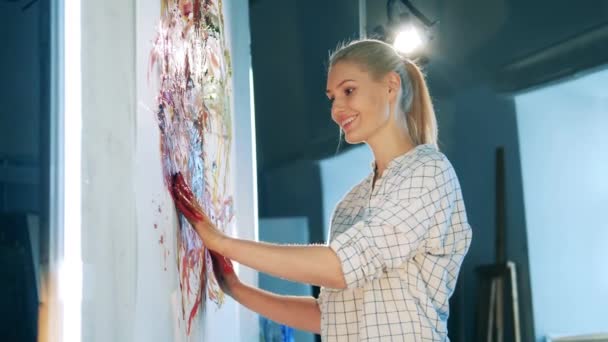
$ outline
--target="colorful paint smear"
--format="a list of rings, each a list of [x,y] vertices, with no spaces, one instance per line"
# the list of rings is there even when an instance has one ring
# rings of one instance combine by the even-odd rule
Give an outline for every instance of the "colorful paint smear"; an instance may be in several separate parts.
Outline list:
[[[231,110],[231,76],[230,56],[225,44],[222,0],[205,1],[201,0],[162,0],[162,13],[157,35],[150,57],[150,74],[158,78],[160,87],[157,99],[158,109],[156,114],[160,130],[160,146],[166,187],[171,186],[171,174],[181,172],[209,217],[215,222],[218,228],[226,231],[234,216],[230,175],[230,165],[232,133]],[[187,324],[186,332],[190,334],[193,321],[204,305],[205,296],[219,304],[223,302],[223,295],[213,276],[211,258],[196,233],[184,217],[180,215],[180,228],[178,232],[178,244],[177,259],[182,297],[182,315]]]

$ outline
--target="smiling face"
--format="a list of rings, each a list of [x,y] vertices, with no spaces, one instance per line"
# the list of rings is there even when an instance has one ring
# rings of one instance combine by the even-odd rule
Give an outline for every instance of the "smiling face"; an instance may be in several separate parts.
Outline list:
[[[332,118],[344,131],[345,139],[348,143],[353,144],[368,141],[395,123],[393,110],[395,101],[398,96],[400,84],[399,76],[395,73],[390,73],[376,81],[364,68],[353,62],[341,61],[332,66],[328,74],[327,87],[327,95],[332,103],[331,112]]]

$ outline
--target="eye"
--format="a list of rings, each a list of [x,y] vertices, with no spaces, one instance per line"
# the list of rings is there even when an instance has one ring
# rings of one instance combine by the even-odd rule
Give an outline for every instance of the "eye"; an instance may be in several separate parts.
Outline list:
[[[345,95],[347,96],[351,95],[354,91],[355,89],[351,87],[347,88],[345,88],[344,91]]]
[[[328,101],[331,103],[334,103],[332,102],[336,99],[333,97],[328,97]]]

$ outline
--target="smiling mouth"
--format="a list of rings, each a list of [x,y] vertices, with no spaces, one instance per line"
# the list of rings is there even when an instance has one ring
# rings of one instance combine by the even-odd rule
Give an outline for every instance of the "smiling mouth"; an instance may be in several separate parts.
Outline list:
[[[355,115],[342,122],[342,129],[345,131],[349,129],[354,121],[358,118],[359,114]]]

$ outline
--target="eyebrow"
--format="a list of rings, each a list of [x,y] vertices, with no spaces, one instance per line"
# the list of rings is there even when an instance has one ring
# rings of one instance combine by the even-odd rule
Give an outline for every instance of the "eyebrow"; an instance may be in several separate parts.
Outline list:
[[[346,79],[342,81],[335,87],[338,88],[343,84],[346,82],[351,81],[356,81],[353,79]],[[326,93],[328,96],[331,92],[331,90],[327,89],[326,92]]]

